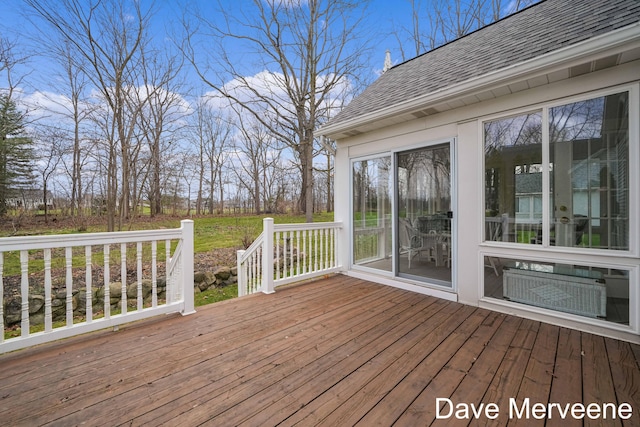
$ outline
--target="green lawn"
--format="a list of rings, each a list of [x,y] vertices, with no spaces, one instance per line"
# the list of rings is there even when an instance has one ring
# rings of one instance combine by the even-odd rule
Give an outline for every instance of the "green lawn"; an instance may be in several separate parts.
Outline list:
[[[194,218],[194,253],[204,253],[213,249],[228,248],[239,248],[252,242],[262,231],[263,217],[273,217],[276,224],[287,223],[301,223],[305,221],[305,215],[246,215],[241,216],[211,216]],[[162,217],[152,221],[142,218],[133,225],[132,230],[176,228],[180,228],[180,219],[173,217]],[[49,228],[42,227],[25,230],[25,234],[33,235],[62,234],[69,234],[78,233],[76,226],[61,227],[53,222]],[[5,252],[4,257],[4,276],[20,274],[19,252]],[[29,272],[33,273],[44,270],[44,263],[42,256],[42,251],[32,251],[29,264]],[[85,265],[84,248],[74,248],[73,257],[73,268],[79,268]],[[53,268],[64,268],[64,249],[54,251],[52,263]],[[112,265],[118,265],[120,261],[120,250],[118,245],[112,245],[110,256]],[[322,213],[314,216],[314,221],[318,222],[333,221],[333,213]],[[103,255],[100,250],[92,256],[92,264],[100,265],[104,264]],[[164,261],[165,253],[165,245],[163,241],[158,243],[158,261]],[[127,260],[134,262],[136,255],[136,248],[128,248],[127,253]],[[86,232],[105,232],[105,226],[89,226]],[[143,255],[145,259],[150,258],[150,244],[144,244],[143,249]]]

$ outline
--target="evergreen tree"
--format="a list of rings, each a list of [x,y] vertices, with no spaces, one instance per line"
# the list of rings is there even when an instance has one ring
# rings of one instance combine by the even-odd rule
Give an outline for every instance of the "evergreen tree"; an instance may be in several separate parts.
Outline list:
[[[13,196],[19,195],[21,190],[29,187],[33,179],[33,163],[32,142],[31,138],[25,136],[24,123],[24,117],[17,109],[14,101],[4,94],[0,94],[0,215],[5,215],[7,211],[7,200]]]

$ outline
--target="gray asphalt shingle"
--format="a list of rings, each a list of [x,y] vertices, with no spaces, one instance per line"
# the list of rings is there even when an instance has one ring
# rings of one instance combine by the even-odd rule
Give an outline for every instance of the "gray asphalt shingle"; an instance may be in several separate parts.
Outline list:
[[[640,21],[640,0],[546,0],[465,36],[390,69],[345,107],[329,124],[341,123],[451,86],[534,58]]]

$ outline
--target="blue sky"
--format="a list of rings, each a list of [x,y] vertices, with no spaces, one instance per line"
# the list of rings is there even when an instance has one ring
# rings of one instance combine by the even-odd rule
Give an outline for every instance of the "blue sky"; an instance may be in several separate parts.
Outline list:
[[[386,49],[397,50],[397,40],[391,35],[398,25],[410,25],[410,18],[411,8],[408,0],[391,1],[385,0],[371,0],[369,6],[366,21],[376,33],[375,35],[374,50],[371,55],[370,71],[374,77],[376,71],[382,69]],[[2,17],[2,26],[0,30],[0,35],[14,41],[18,41],[21,43],[37,33],[37,29],[24,16],[24,6],[21,0],[1,0],[0,5],[0,17]],[[162,35],[167,25],[177,25],[176,17],[183,3],[179,0],[156,0],[156,7],[158,12],[154,17],[155,33]],[[30,74],[29,79],[40,81],[38,89],[45,90],[46,82],[50,67],[44,59],[33,57],[27,70]],[[242,6],[243,0],[237,0],[233,2],[237,6]],[[202,3],[212,3],[212,0],[196,0]],[[394,62],[398,61],[400,54],[394,55]],[[4,85],[4,81],[0,81],[0,88]],[[256,73],[262,70],[255,70]]]
[[[411,28],[412,5],[410,0],[369,0],[365,19],[363,25],[369,35],[368,41],[372,49],[368,51],[366,67],[360,75],[360,80],[366,84],[375,80],[383,68],[386,50],[390,50],[393,64],[401,62],[402,58],[398,37],[401,28]],[[65,103],[60,91],[55,89],[55,79],[63,80],[57,62],[34,54],[27,64],[16,71],[15,75],[24,77],[18,88],[24,102],[32,112],[41,111],[58,111],[61,104]],[[156,0],[154,4],[156,12],[152,19],[152,33],[171,50],[172,44],[162,39],[172,33],[167,28],[180,26],[181,11],[186,3],[192,3],[208,8],[207,20],[219,19],[221,15],[211,12],[211,6],[220,1],[228,12],[241,13],[253,9],[249,7],[251,0]],[[42,42],[36,47],[32,41],[39,31],[25,15],[26,7],[22,0],[0,0],[0,15],[2,22],[0,29],[0,36],[18,44],[18,54],[37,48],[42,48]],[[179,93],[188,102],[192,103],[195,98],[211,90],[197,76],[188,64],[183,72],[191,91]],[[252,78],[265,71],[264,67],[245,66],[242,71],[245,77]],[[231,78],[214,76],[210,79],[217,85],[232,84]],[[7,87],[5,73],[0,72],[0,90]],[[235,62],[239,64],[251,64],[251,59],[246,55]],[[136,0],[141,2],[143,10],[147,9],[151,0]],[[424,8],[431,0],[416,0],[415,4],[422,4]],[[509,9],[511,0],[502,0],[503,7]],[[205,51],[212,51],[209,45],[205,45]],[[238,48],[233,54],[244,54]],[[425,27],[428,22],[421,22],[421,27]],[[411,48],[406,47],[406,53],[410,54]],[[266,70],[272,73],[278,70]]]

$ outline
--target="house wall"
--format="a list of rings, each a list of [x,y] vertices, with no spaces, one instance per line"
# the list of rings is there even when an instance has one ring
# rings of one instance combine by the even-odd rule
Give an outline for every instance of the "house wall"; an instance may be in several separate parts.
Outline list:
[[[336,183],[350,182],[350,159],[406,148],[411,148],[447,138],[456,138],[455,152],[456,160],[455,170],[457,185],[455,192],[457,206],[456,217],[458,239],[454,256],[454,295],[460,302],[516,314],[561,325],[638,342],[638,299],[640,262],[638,237],[632,238],[632,248],[629,254],[609,255],[609,261],[635,269],[631,282],[631,327],[612,328],[597,321],[568,319],[566,315],[527,309],[514,304],[502,304],[482,298],[481,280],[484,269],[484,254],[527,258],[533,251],[535,256],[572,260],[576,258],[586,265],[600,259],[593,255],[576,255],[559,247],[543,252],[538,248],[529,248],[516,245],[511,247],[483,241],[484,226],[483,221],[483,157],[482,122],[488,118],[524,112],[550,102],[622,85],[631,85],[634,91],[632,101],[637,103],[640,84],[640,60],[624,65],[537,87],[392,126],[338,141],[336,160]],[[348,243],[350,235],[351,192],[337,190],[335,219],[343,222],[340,256],[344,266],[350,266],[350,248]],[[637,179],[640,162],[639,149],[640,119],[637,104],[632,110],[630,137],[632,147],[630,163],[636,165],[630,179]],[[405,280],[381,275],[377,281],[436,295],[442,294],[441,290],[412,284]],[[630,198],[633,204],[631,214],[640,212],[639,194]],[[632,230],[638,230],[637,219],[633,219]],[[351,269],[350,274],[357,275],[362,274]],[[640,186],[635,182],[636,192]]]

